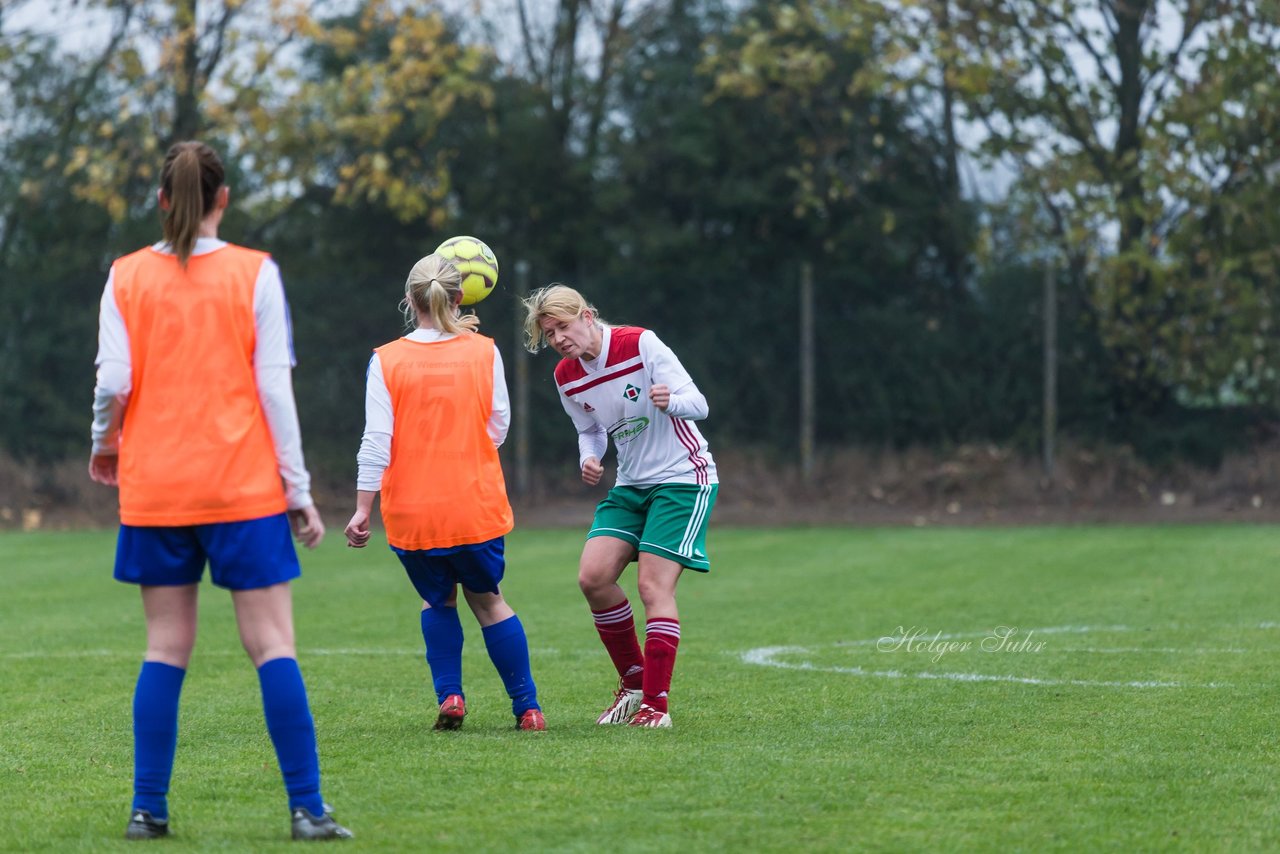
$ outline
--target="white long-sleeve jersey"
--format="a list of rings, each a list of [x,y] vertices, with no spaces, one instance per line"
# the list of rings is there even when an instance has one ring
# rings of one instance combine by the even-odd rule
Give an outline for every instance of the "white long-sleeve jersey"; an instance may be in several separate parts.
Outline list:
[[[295,364],[288,310],[278,266],[269,258],[262,263],[255,286],[254,297],[255,336],[254,367],[259,399],[270,430],[289,509],[311,507],[310,478],[302,453],[301,434],[293,391],[291,371]],[[129,334],[115,298],[113,275],[109,275],[101,302],[93,423],[91,429],[93,454],[113,454],[118,450],[119,432],[132,387],[132,362]],[[227,244],[215,238],[202,237],[197,240],[192,255],[200,255],[214,251]],[[156,251],[172,253],[167,243],[159,243],[153,247]]]
[[[390,393],[386,384],[379,355],[375,351],[368,365],[366,388],[366,422],[357,458],[357,490],[379,492],[384,473],[390,462],[391,446],[395,420]],[[492,410],[486,426],[487,432],[496,447],[500,447],[508,434],[510,419],[510,406],[504,368],[500,352],[495,344],[493,376]],[[423,344],[455,338],[455,333],[448,333],[432,328],[414,330],[404,337]]]
[[[636,327],[604,327],[600,353],[596,360],[564,359],[556,366],[555,377],[561,402],[579,432],[580,465],[591,457],[602,459],[611,437],[618,455],[617,486],[648,486],[666,483],[717,484],[716,468],[706,441],[694,423],[708,415],[708,403],[672,350],[651,331]],[[672,396],[665,412],[649,401],[648,392],[651,385],[667,385]]]

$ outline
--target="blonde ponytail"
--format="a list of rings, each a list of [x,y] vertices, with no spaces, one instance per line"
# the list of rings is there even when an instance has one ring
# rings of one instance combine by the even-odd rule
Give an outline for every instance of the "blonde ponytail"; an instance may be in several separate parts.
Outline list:
[[[462,297],[461,274],[451,262],[436,254],[431,254],[420,259],[412,268],[406,282],[406,295],[402,304],[408,328],[416,326],[420,318],[429,318],[436,329],[448,333],[475,332],[480,324],[479,318],[473,314],[460,315],[459,304]]]

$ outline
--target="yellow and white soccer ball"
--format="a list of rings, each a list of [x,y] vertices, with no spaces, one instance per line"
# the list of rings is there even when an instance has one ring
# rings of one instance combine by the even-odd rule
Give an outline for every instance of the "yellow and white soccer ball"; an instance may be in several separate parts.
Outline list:
[[[482,241],[472,236],[456,236],[443,241],[435,252],[453,263],[462,275],[463,305],[473,305],[485,299],[493,290],[497,282],[499,267],[496,257],[490,248]]]

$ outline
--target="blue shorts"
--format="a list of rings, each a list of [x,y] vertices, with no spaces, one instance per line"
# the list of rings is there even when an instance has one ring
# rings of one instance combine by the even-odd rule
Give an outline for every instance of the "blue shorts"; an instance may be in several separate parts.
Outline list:
[[[505,572],[504,537],[498,537],[481,543],[444,548],[421,550],[402,550],[392,546],[420,597],[432,607],[440,607],[454,598],[456,584],[460,583],[468,590],[478,593],[497,593]]]
[[[114,576],[118,581],[151,586],[177,586],[200,582],[207,561],[214,585],[232,590],[246,590],[266,587],[298,577],[301,572],[287,515],[283,513],[252,520],[188,526],[139,526],[121,525],[118,537]]]

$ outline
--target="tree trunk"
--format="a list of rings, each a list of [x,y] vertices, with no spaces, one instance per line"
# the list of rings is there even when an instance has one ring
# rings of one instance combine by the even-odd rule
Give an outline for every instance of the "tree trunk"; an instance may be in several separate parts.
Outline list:
[[[952,59],[951,52],[954,48],[951,14],[951,0],[938,0],[936,10],[937,44],[940,54],[941,89],[943,113],[943,128],[944,187],[942,195],[943,219],[948,229],[947,238],[942,247],[947,283],[954,297],[962,292],[964,284],[964,253],[960,247],[966,245],[962,232],[961,191],[959,173],[960,148],[957,137],[955,114],[955,93],[951,80]]]
[[[1144,90],[1142,55],[1142,24],[1151,7],[1150,0],[1118,0],[1114,7],[1116,18],[1115,53],[1119,69],[1117,104],[1119,112],[1114,158],[1118,176],[1118,209],[1120,213],[1120,252],[1125,252],[1143,238],[1147,223],[1143,213],[1140,158],[1142,146],[1140,115]]]
[[[198,99],[199,87],[199,63],[197,17],[197,0],[174,0],[178,56],[175,58],[174,119],[168,144],[196,138],[201,131]]]

